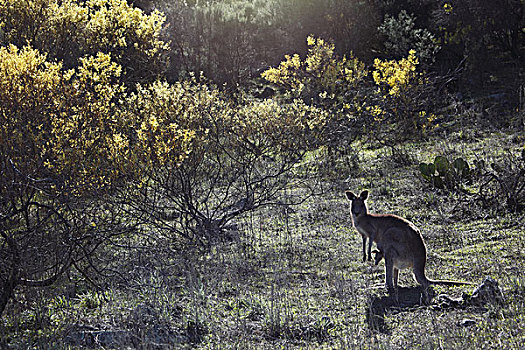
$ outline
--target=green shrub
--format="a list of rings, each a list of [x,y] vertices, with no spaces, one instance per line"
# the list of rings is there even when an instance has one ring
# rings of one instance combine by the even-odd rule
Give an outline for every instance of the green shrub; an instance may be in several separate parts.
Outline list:
[[[440,48],[435,37],[431,32],[424,28],[416,28],[416,20],[415,16],[410,14],[405,10],[401,10],[397,18],[392,16],[386,15],[384,21],[378,29],[380,33],[384,35],[386,39],[384,43],[387,55],[399,59],[406,56],[409,51],[413,48],[417,53],[417,57],[423,62],[429,64],[434,62],[436,55]]]
[[[295,181],[291,175],[301,171],[300,165],[306,153],[317,146],[317,138],[327,118],[326,113],[297,99],[284,104],[271,99],[260,101],[247,96],[238,96],[234,101],[217,89],[193,79],[173,84],[157,83],[139,87],[128,99],[126,110],[133,115],[139,115],[138,120],[150,120],[155,115],[155,124],[176,130],[187,130],[191,133],[185,157],[155,155],[155,144],[163,145],[173,138],[161,138],[157,134],[146,144],[142,156],[151,163],[143,163],[145,180],[139,180],[137,188],[126,194],[137,210],[132,215],[147,219],[153,227],[168,228],[169,235],[175,239],[184,239],[194,242],[207,243],[227,235],[227,231],[232,231],[232,220],[241,214],[275,202],[282,192]],[[151,124],[145,128],[144,133],[153,128]]]

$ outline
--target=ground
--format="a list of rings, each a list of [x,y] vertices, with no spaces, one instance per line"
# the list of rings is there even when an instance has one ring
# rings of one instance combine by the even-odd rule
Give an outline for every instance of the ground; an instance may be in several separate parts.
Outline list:
[[[436,136],[430,141],[420,141],[403,146],[395,152],[385,148],[375,149],[356,143],[352,151],[328,163],[321,193],[292,208],[270,207],[238,220],[239,232],[209,248],[196,250],[188,247],[173,248],[160,238],[137,258],[137,249],[118,255],[117,259],[128,259],[127,286],[115,284],[102,291],[80,285],[72,294],[67,292],[67,281],[62,282],[65,288],[39,291],[32,298],[15,300],[7,311],[2,326],[8,348],[65,348],[90,347],[119,348],[274,349],[278,348],[295,349],[516,349],[525,347],[525,281],[524,212],[514,212],[481,204],[467,191],[434,189],[418,173],[418,162],[432,160],[436,155],[461,156],[470,162],[480,158],[501,159],[509,152],[518,153],[523,145],[515,141],[524,135],[512,133],[489,133],[467,136],[456,133],[445,138]],[[431,278],[473,282],[473,286],[433,287],[433,300],[426,304],[410,273],[405,272],[400,275],[401,297],[410,301],[397,303],[388,297],[384,287],[384,263],[362,262],[361,238],[352,227],[345,190],[370,190],[369,205],[370,212],[398,214],[414,222],[421,230],[428,248],[427,275]],[[465,301],[486,277],[498,282],[505,299],[501,302],[487,302],[482,304],[440,305],[438,294]]]

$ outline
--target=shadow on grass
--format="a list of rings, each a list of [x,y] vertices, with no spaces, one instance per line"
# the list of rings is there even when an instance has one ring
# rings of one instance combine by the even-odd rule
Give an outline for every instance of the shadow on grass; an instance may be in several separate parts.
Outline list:
[[[369,295],[366,311],[366,321],[371,331],[390,334],[390,330],[385,320],[385,316],[388,312],[393,313],[397,313],[428,305],[431,301],[435,294],[434,290],[432,288],[428,288],[427,295],[425,295],[423,288],[419,286],[417,287],[400,287],[387,295],[380,296],[378,295]]]
[[[390,334],[390,330],[385,321],[385,315],[389,312],[394,314],[405,311],[421,307],[430,307],[437,310],[456,308],[475,308],[480,310],[487,311],[487,303],[501,308],[505,305],[506,300],[502,290],[499,285],[498,281],[487,277],[469,293],[464,292],[462,296],[458,298],[452,298],[446,294],[441,294],[436,297],[434,290],[430,286],[426,291],[421,287],[401,287],[385,296],[369,295],[366,316],[366,320],[371,331]],[[435,296],[436,301],[432,303]]]

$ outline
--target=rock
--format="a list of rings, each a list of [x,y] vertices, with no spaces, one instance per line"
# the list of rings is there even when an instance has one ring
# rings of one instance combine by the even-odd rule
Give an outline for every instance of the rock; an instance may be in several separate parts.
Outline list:
[[[491,278],[487,278],[473,290],[472,294],[467,293],[463,293],[462,297],[458,298],[453,298],[446,294],[441,294],[437,296],[436,300],[433,304],[432,308],[436,310],[441,310],[449,308],[481,307],[484,307],[486,304],[503,305],[505,301],[503,293],[497,281]]]
[[[441,294],[437,296],[437,304],[436,309],[442,309],[459,307],[463,304],[464,300],[461,298],[453,298],[446,294]]]
[[[460,327],[461,326],[464,327],[468,327],[472,326],[476,324],[476,321],[472,319],[464,319],[459,322]]]
[[[468,301],[470,305],[480,306],[489,303],[501,305],[505,302],[505,298],[501,289],[499,286],[498,282],[491,278],[487,278],[477,287],[476,287]]]

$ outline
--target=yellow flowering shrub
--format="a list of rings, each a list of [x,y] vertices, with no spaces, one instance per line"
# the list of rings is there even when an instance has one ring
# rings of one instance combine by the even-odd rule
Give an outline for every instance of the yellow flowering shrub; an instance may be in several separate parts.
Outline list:
[[[298,99],[289,103],[282,103],[272,100],[260,101],[252,99],[243,99],[242,103],[231,100],[218,90],[206,84],[197,83],[195,79],[170,84],[158,82],[152,84],[138,86],[137,91],[129,96],[125,110],[132,115],[136,115],[140,123],[133,126],[137,136],[136,152],[132,155],[155,172],[155,167],[194,166],[209,156],[215,157],[224,156],[224,150],[219,149],[218,142],[230,152],[238,156],[256,144],[265,152],[276,154],[303,150],[315,142],[313,135],[317,135],[327,119],[327,113],[315,107],[307,105]]]
[[[383,61],[379,59],[374,60],[374,70],[372,74],[375,83],[386,93],[394,97],[403,97],[404,92],[408,89],[415,83],[417,84],[419,75],[416,71],[417,66],[419,63],[415,50],[410,50],[408,57],[398,60]]]
[[[329,43],[322,39],[309,36],[307,42],[309,49],[306,57],[303,61],[298,54],[290,55],[285,55],[285,60],[280,63],[278,67],[269,69],[262,73],[262,77],[272,83],[293,89],[299,95],[304,91],[311,95],[313,92],[329,94],[333,98],[335,98],[335,94],[356,86],[367,74],[364,64],[357,59],[353,57],[348,58],[344,57],[340,58],[335,54],[335,48],[333,44]]]
[[[75,195],[112,187],[114,182],[141,175],[140,169],[152,163],[151,159],[163,161],[171,156],[179,162],[186,158],[191,132],[179,129],[178,125],[162,120],[159,109],[145,108],[146,113],[130,113],[121,108],[126,89],[119,81],[122,68],[107,55],[101,53],[81,59],[81,65],[76,69],[64,70],[61,64],[48,62],[46,56],[29,47],[20,50],[13,46],[0,48],[0,142],[2,161],[13,164],[20,172],[34,178],[45,177],[53,179],[55,189],[62,189]]]
[[[121,102],[125,96],[125,89],[120,82],[121,67],[111,59],[110,55],[101,53],[80,59],[80,66],[69,70],[64,69],[61,62],[55,62],[33,47],[0,46],[0,209],[2,216],[0,242],[0,281],[0,294],[6,296],[0,302],[0,314],[18,286],[39,287],[51,285],[74,264],[76,268],[111,236],[124,231],[120,215],[113,215],[119,208],[108,203],[106,194],[129,178],[142,175],[136,169],[133,154],[137,148],[132,126],[142,123],[137,116],[122,113]]]
[[[137,87],[137,91],[128,97],[126,111],[137,117],[133,126],[137,136],[137,141],[134,156],[141,165],[153,171],[158,168],[178,166],[193,150],[198,141],[202,140],[202,129],[197,120],[200,116],[201,109],[213,108],[214,93],[207,94],[203,86],[196,86],[188,82],[182,82],[171,85],[164,82],[156,82],[152,84]],[[199,98],[199,94],[206,94],[206,98]],[[200,87],[205,91],[199,91]]]
[[[281,62],[277,68],[270,68],[262,73],[262,77],[271,82],[277,84],[286,86],[295,90],[300,90],[304,86],[301,80],[301,71],[303,67],[303,63],[298,53],[293,55],[285,55],[285,60]]]
[[[36,167],[42,166],[43,160],[48,158],[48,150],[45,145],[51,134],[51,122],[61,107],[61,98],[65,93],[63,82],[69,78],[69,74],[64,74],[60,63],[48,63],[45,56],[30,48],[19,49],[12,45],[8,47],[0,47],[0,144],[2,157],[23,173],[32,173]]]
[[[124,87],[118,82],[121,71],[121,67],[111,60],[111,56],[100,53],[95,57],[91,56],[81,59],[81,65],[74,73],[69,81],[67,100],[62,101],[63,107],[58,116],[53,118],[51,131],[52,137],[47,146],[53,150],[53,161],[49,164],[60,173],[67,175],[66,182],[67,187],[86,189],[91,186],[95,188],[109,186],[111,182],[119,177],[126,168],[124,165],[129,154],[127,135],[122,134],[122,128],[125,121],[121,117],[117,100],[124,91]]]
[[[309,49],[307,55],[303,61],[298,54],[288,55],[277,67],[266,70],[262,75],[266,80],[285,89],[285,96],[288,100],[299,98],[308,104],[320,107],[330,112],[321,129],[317,131],[319,144],[337,148],[340,143],[344,146],[347,138],[351,139],[365,130],[377,140],[382,142],[388,138],[396,138],[400,135],[410,136],[414,132],[419,133],[431,125],[437,117],[428,111],[427,98],[432,88],[425,76],[425,72],[419,72],[419,60],[414,50],[410,50],[407,57],[397,60],[386,60],[376,59],[371,69],[371,79],[368,79],[368,72],[364,64],[355,58],[338,57],[335,53],[335,46],[322,39],[309,36],[307,42]]]
[[[123,68],[122,79],[131,84],[136,82],[153,81],[166,66],[166,54],[169,45],[160,39],[160,32],[166,17],[157,10],[148,15],[141,10],[132,6],[125,0],[0,0],[0,27],[2,31],[0,38],[5,44],[13,44],[19,47],[30,45],[54,59],[61,60],[68,69],[78,65],[80,57],[94,56],[99,52],[111,55],[112,59]]]
[[[381,123],[388,119],[396,123],[401,123],[396,134],[403,134],[407,136],[416,131],[420,131],[430,126],[436,115],[427,112],[424,103],[422,92],[426,89],[427,81],[424,77],[424,74],[418,71],[419,60],[416,56],[415,50],[410,50],[408,56],[399,60],[389,60],[383,61],[375,58],[373,67],[372,76],[377,88],[378,97],[375,103],[366,107],[366,109],[373,117],[375,121]]]
[[[363,91],[360,88],[368,74],[364,64],[355,57],[337,57],[334,45],[320,38],[309,36],[307,42],[309,49],[306,57],[302,61],[299,55],[285,56],[285,60],[277,67],[269,69],[262,73],[262,77],[272,83],[287,89],[289,98],[294,99],[298,98],[309,104],[317,106],[331,112],[323,124],[323,129],[318,132],[319,143],[323,144],[332,145],[345,141],[345,137],[352,137],[355,133],[355,119],[363,99],[361,95]]]
[[[252,100],[240,105],[230,117],[229,123],[233,131],[233,135],[239,135],[240,139],[233,138],[233,142],[240,147],[246,147],[246,140],[253,140],[259,149],[269,150],[272,154],[282,156],[300,153],[313,148],[317,145],[321,133],[329,117],[327,112],[316,107],[307,105],[303,101],[296,99],[288,103],[281,103],[272,99],[262,101]]]
[[[88,0],[85,6],[88,10],[89,20],[85,24],[83,45],[85,50],[92,54],[101,51],[106,53],[111,52],[116,61],[125,68],[126,79],[135,82],[152,81],[167,65],[165,53],[168,49],[168,44],[160,39],[161,30],[166,18],[161,12],[155,10],[149,15],[145,14],[141,9],[130,6],[126,0]]]

